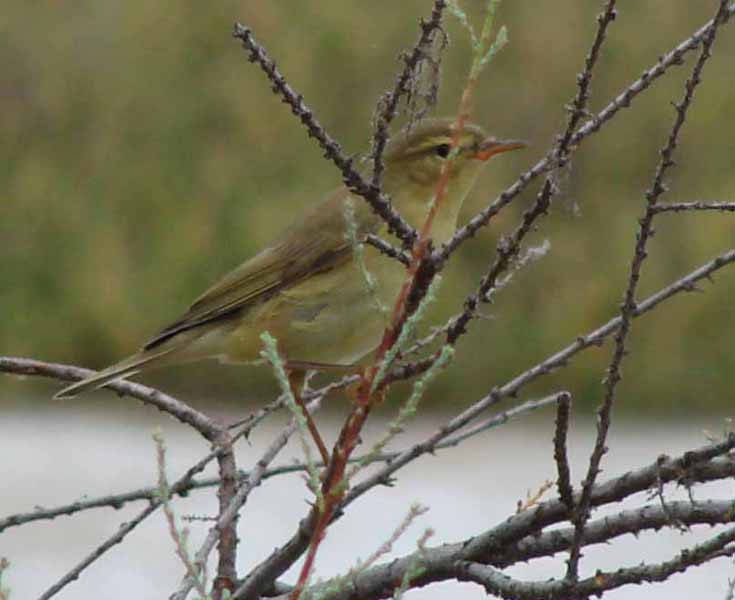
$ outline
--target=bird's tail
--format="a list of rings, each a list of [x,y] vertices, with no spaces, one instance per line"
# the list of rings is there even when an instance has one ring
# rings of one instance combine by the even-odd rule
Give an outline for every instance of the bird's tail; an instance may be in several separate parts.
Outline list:
[[[145,369],[157,366],[163,366],[163,358],[177,348],[173,347],[154,351],[143,351],[132,356],[72,385],[65,388],[54,395],[54,399],[71,398],[81,393],[102,387],[108,383],[129,377]]]

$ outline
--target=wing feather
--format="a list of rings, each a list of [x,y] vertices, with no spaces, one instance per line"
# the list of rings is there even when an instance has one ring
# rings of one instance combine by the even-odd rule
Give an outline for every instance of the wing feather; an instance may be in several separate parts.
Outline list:
[[[144,346],[145,351],[154,348],[180,333],[220,319],[231,317],[316,273],[330,270],[351,259],[351,249],[345,239],[346,226],[343,206],[349,192],[341,187],[322,202],[315,206],[288,228],[273,244],[220,279],[195,301],[184,315],[164,329]],[[364,232],[376,230],[381,221],[363,209],[358,211],[359,229]]]

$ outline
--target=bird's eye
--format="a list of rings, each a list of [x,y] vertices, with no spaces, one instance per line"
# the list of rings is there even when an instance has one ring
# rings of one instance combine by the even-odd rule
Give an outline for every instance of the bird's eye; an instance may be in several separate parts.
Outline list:
[[[447,158],[451,151],[451,146],[448,144],[441,144],[435,147],[435,152],[439,157],[443,158]]]

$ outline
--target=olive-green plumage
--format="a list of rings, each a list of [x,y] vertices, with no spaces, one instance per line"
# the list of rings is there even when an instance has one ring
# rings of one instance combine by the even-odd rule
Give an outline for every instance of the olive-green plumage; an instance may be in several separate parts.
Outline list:
[[[327,368],[352,365],[378,345],[386,323],[380,304],[391,307],[405,276],[405,267],[369,246],[364,246],[364,264],[376,280],[376,288],[371,294],[363,271],[358,267],[348,235],[348,202],[360,240],[370,233],[386,235],[386,225],[363,200],[341,187],[301,215],[269,246],[218,281],[194,302],[186,313],[148,342],[139,353],[59,392],[56,397],[68,397],[151,368],[208,358],[237,363],[257,362],[261,348],[260,334],[266,330],[278,340],[279,351],[286,357],[290,369]],[[453,121],[445,119],[428,120],[396,136],[388,145],[385,155],[384,189],[401,215],[416,229],[421,226],[451,147]],[[522,147],[522,142],[489,139],[478,125],[467,124],[459,137],[458,149],[443,203],[432,225],[432,237],[436,244],[447,240],[455,230],[459,211],[485,160],[495,154]]]

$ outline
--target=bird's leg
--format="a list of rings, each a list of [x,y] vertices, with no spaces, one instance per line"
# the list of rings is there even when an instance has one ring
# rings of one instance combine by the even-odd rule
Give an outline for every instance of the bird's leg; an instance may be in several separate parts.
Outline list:
[[[325,467],[329,464],[329,454],[322,438],[311,416],[306,407],[302,397],[302,390],[305,377],[305,371],[301,370],[288,370],[288,376],[289,384],[295,401],[301,409],[306,421],[307,426],[323,460]]]

